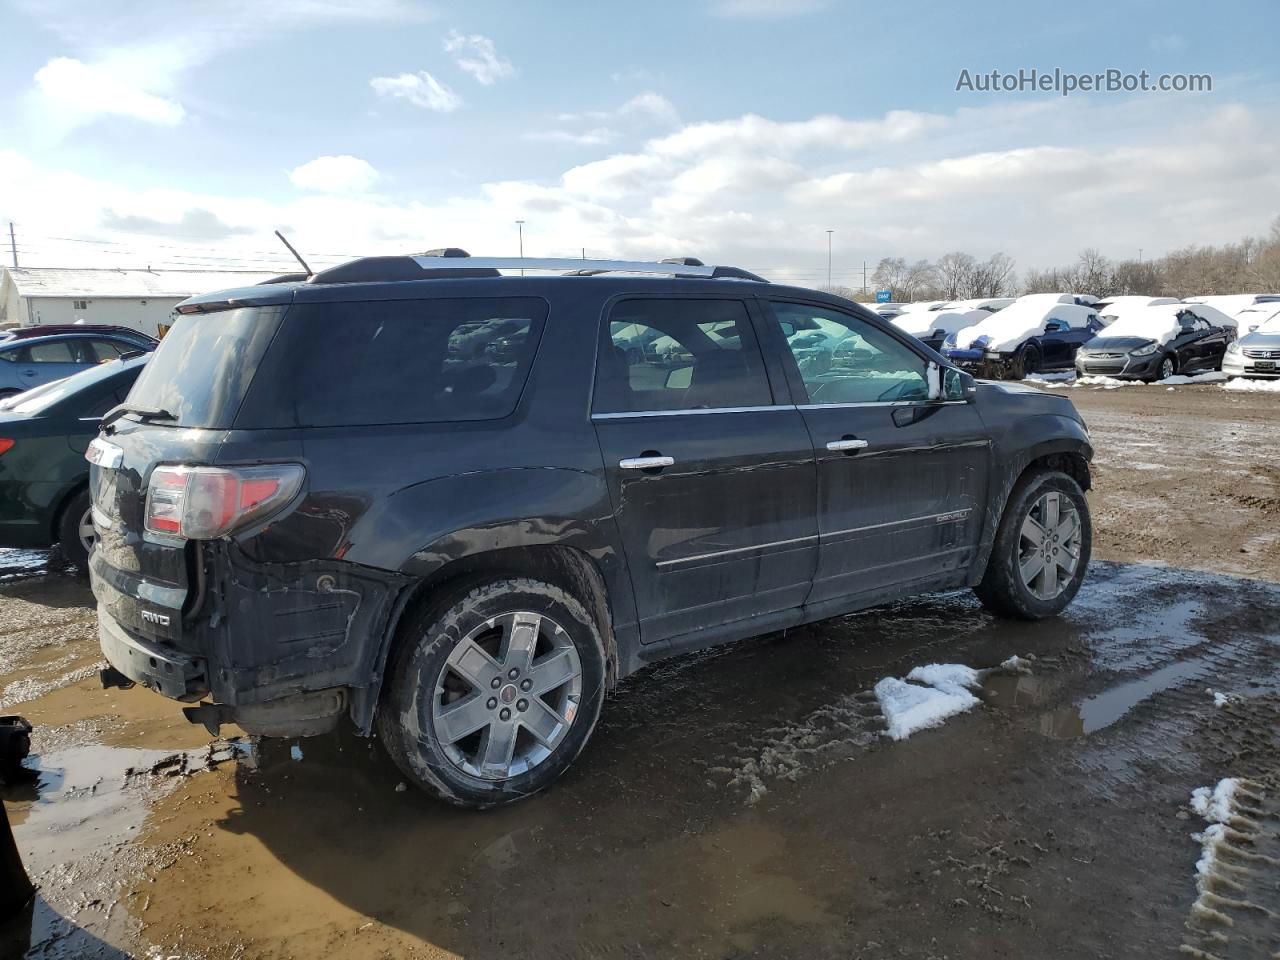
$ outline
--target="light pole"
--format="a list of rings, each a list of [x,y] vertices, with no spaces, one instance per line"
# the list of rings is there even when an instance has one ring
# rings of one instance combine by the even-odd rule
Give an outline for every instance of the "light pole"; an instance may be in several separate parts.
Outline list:
[[[828,280],[827,287],[829,291],[832,287],[832,239],[833,229],[827,229],[826,232],[828,236]]]
[[[514,221],[518,227],[519,257],[523,260],[523,226],[525,222],[523,219]],[[524,271],[522,267],[520,272],[520,276],[524,276]]]

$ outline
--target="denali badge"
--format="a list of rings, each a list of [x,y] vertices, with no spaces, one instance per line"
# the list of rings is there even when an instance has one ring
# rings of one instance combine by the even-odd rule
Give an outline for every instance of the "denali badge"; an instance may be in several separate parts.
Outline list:
[[[143,610],[141,616],[144,621],[165,627],[169,626],[170,622],[170,615],[162,614],[148,610]]]

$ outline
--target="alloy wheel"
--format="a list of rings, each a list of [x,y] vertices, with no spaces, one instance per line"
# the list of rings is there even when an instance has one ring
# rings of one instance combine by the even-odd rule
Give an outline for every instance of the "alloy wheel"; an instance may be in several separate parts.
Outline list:
[[[1018,559],[1020,576],[1028,591],[1041,600],[1050,601],[1062,594],[1072,582],[1079,564],[1082,534],[1082,526],[1078,511],[1069,496],[1057,491],[1050,491],[1043,494],[1035,501],[1022,524]]]
[[[449,759],[467,774],[486,780],[502,780],[521,775],[546,760],[565,738],[576,716],[582,693],[582,666],[580,656],[569,634],[548,616],[532,612],[517,612],[493,618],[473,629],[454,646],[438,679],[432,703],[432,723],[435,734]]]
[[[1167,357],[1162,360],[1160,371],[1160,379],[1167,379],[1174,374],[1175,367],[1172,358]]]
[[[77,526],[77,532],[80,543],[87,555],[91,551],[96,539],[96,534],[92,520],[92,508],[88,508],[82,515]]]

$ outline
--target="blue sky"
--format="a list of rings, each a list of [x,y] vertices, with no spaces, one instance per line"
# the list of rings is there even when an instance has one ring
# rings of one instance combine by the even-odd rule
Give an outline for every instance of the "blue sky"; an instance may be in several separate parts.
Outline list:
[[[1263,233],[1280,210],[1277,66],[1270,44],[1280,20],[1275,0],[1210,5],[1186,2],[886,4],[766,0],[695,0],[630,4],[297,0],[208,2],[0,0],[0,220],[15,219],[27,263],[271,265],[278,226],[321,263],[347,253],[399,252],[452,243],[495,255],[515,252],[515,219],[526,219],[526,252],[624,256],[697,255],[800,279],[825,277],[826,229],[834,229],[838,283],[883,256],[934,257],[951,250],[1009,253],[1023,269],[1068,260],[1087,245],[1118,257]],[[1105,70],[1210,73],[1212,93],[957,93],[958,73],[1056,67],[1081,74]]]

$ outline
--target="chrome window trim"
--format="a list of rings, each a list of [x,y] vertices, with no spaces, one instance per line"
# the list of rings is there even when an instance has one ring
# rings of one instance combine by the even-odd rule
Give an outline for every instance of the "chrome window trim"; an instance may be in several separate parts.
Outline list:
[[[816,404],[798,404],[796,409],[803,410],[839,409],[846,408],[873,407],[925,406],[960,405],[968,404],[969,400],[905,400],[901,401],[871,401]]]

